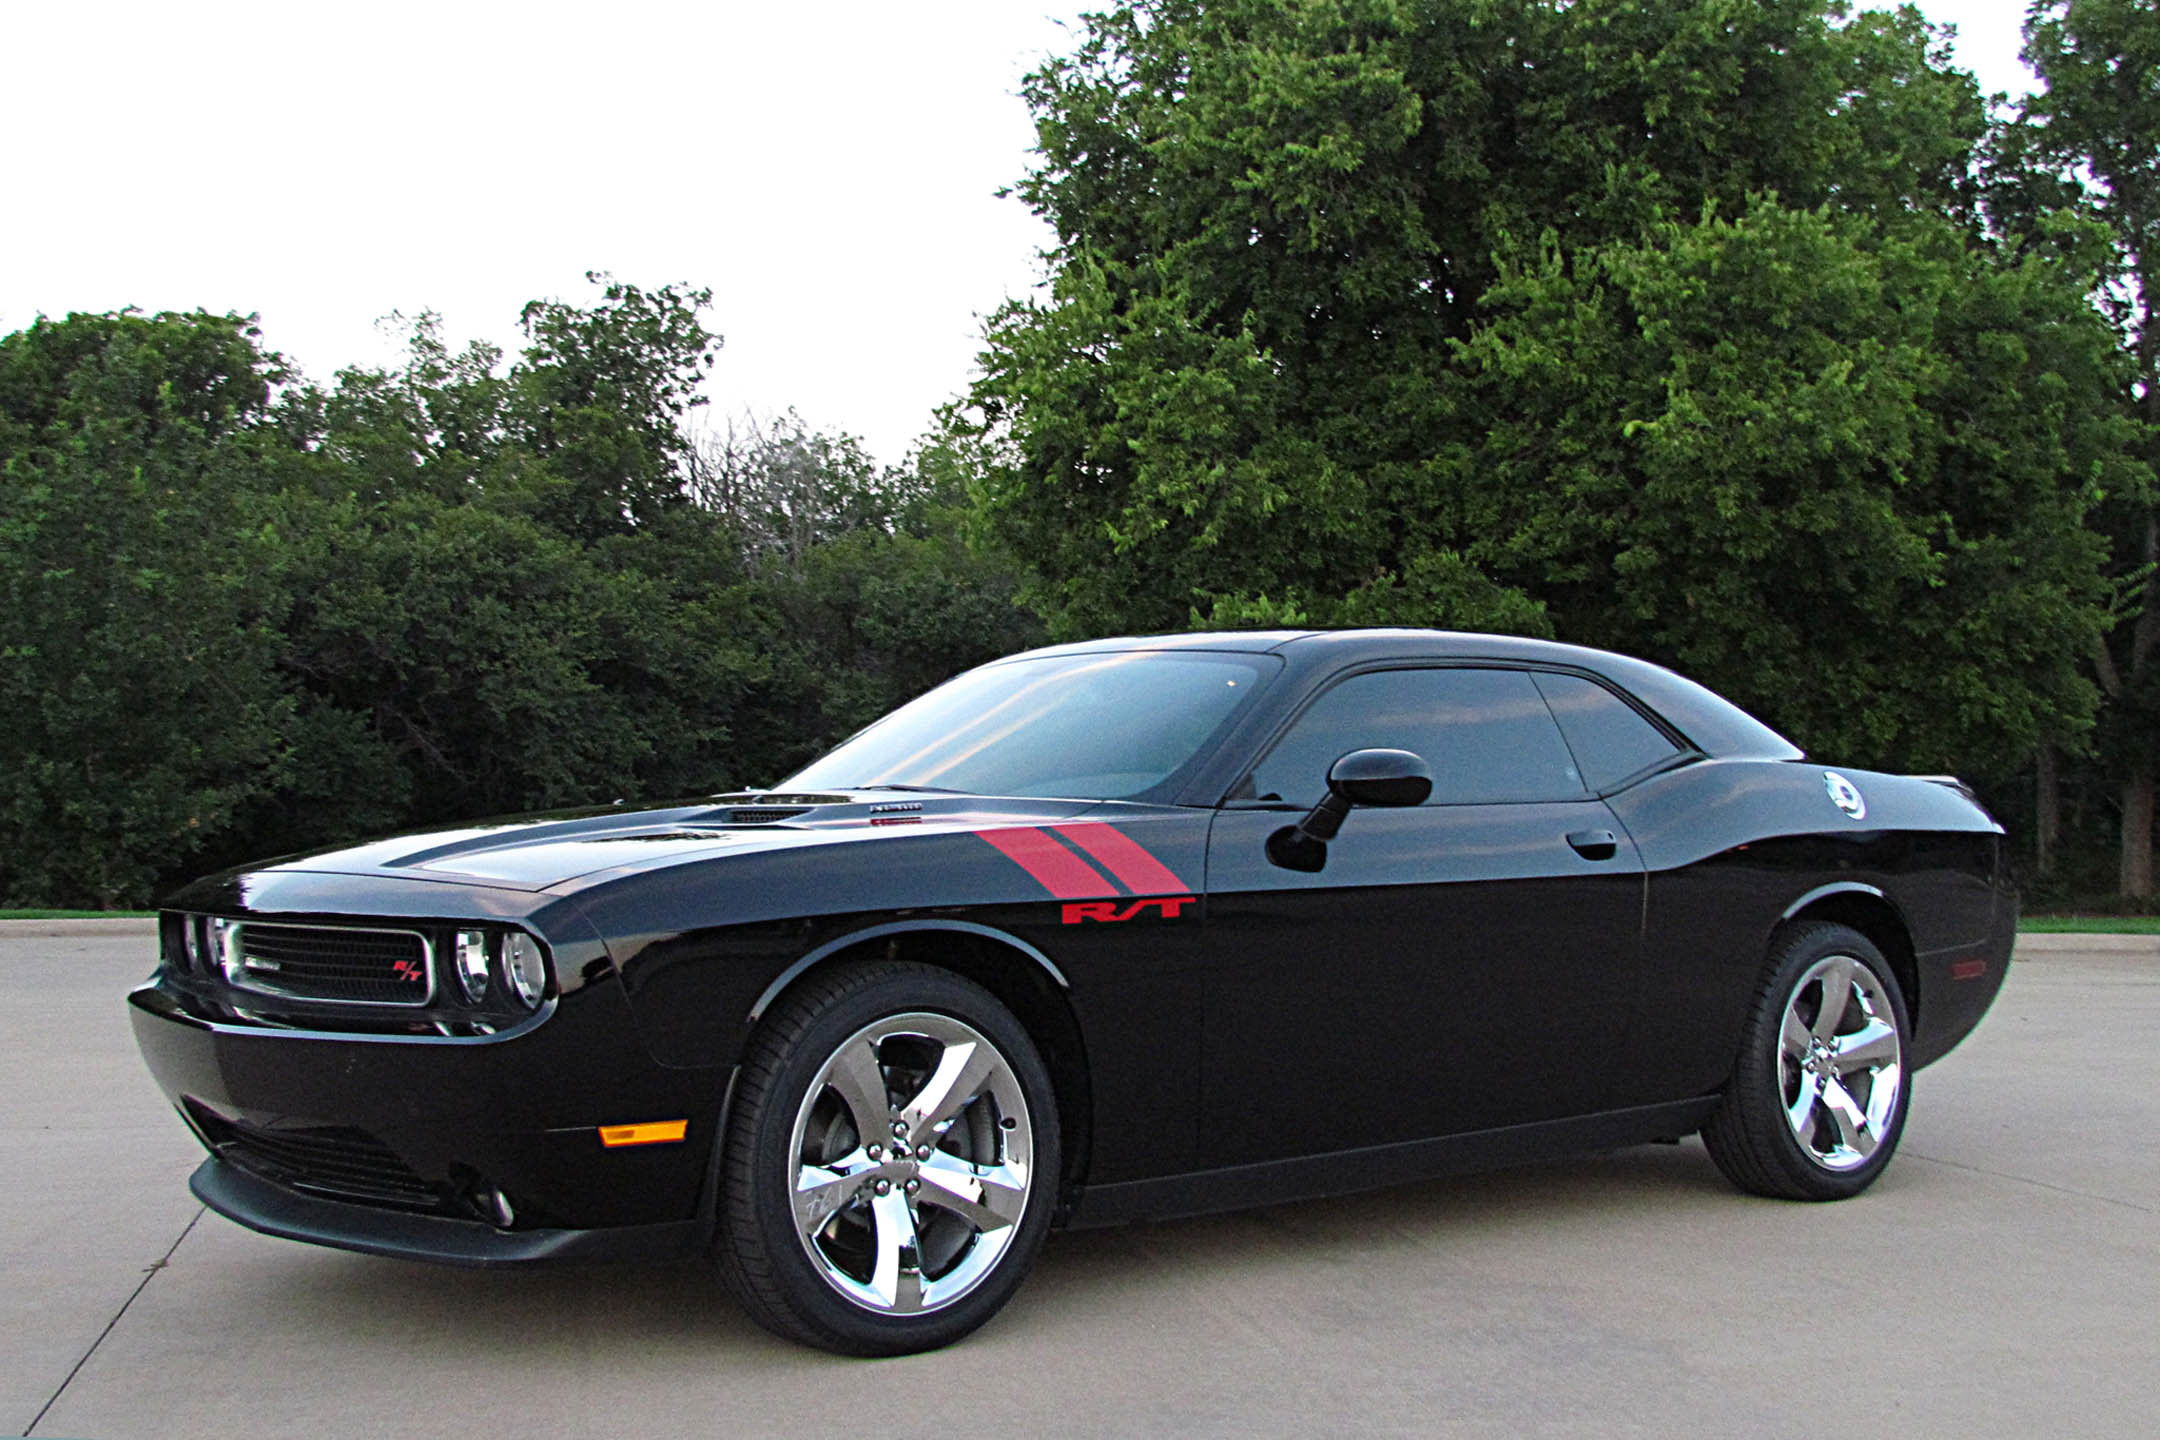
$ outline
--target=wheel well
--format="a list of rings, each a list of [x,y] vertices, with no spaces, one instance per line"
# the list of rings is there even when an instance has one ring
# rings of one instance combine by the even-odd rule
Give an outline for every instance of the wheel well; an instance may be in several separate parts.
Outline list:
[[[1090,1147],[1091,1079],[1079,1025],[1064,990],[1039,960],[1021,949],[985,935],[934,928],[883,934],[833,951],[791,978],[774,1003],[808,977],[833,964],[867,960],[893,960],[920,963],[953,972],[983,987],[1011,1011],[1034,1041],[1049,1071],[1056,1098],[1063,1151],[1061,1193],[1068,1196],[1084,1171]]]
[[[1844,925],[1864,935],[1880,950],[1889,963],[1905,999],[1909,1022],[1917,1033],[1922,1002],[1912,940],[1902,919],[1887,899],[1861,892],[1845,892],[1825,896],[1810,903],[1786,919],[1787,926],[1821,921]]]

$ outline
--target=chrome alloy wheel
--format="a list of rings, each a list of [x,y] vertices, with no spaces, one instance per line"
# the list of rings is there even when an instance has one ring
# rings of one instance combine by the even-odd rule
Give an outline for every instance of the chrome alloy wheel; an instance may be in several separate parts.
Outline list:
[[[1847,1172],[1863,1166],[1875,1154],[1896,1115],[1902,1083],[1902,1056],[1895,1010],[1881,979],[1870,966],[1850,956],[1833,954],[1817,961],[1803,973],[1787,999],[1780,1029],[1780,1085],[1786,1119],[1803,1154],[1826,1171]]]
[[[1015,1237],[1030,1199],[1034,1134],[1020,1082],[1008,1059],[975,1027],[947,1015],[919,1012],[895,1015],[863,1027],[837,1048],[809,1087],[795,1120],[789,1152],[795,1231],[819,1276],[849,1302],[876,1314],[923,1314],[941,1309],[963,1298],[991,1273]]]

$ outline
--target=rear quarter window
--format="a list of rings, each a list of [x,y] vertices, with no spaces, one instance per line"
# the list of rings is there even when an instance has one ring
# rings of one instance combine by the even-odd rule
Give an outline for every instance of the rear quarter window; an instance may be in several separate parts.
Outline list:
[[[1593,792],[1602,793],[1651,768],[1664,763],[1681,753],[1680,748],[1641,713],[1604,686],[1579,676],[1539,673],[1534,678],[1560,727],[1585,782]]]

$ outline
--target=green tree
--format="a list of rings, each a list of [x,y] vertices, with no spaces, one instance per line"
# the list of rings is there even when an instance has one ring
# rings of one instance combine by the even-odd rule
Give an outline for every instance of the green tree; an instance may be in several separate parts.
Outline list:
[[[2039,255],[2012,265],[1937,230],[1884,240],[1859,219],[1759,202],[1733,222],[1711,217],[1564,259],[1557,246],[1486,293],[1493,320],[1464,346],[1495,418],[1472,460],[1481,479],[1458,522],[1478,562],[1542,596],[1560,632],[1582,641],[1661,655],[1828,751],[1911,768],[2013,775],[2040,742],[2079,732],[2096,701],[2082,665],[2103,623],[2102,546],[2080,523],[2106,481],[2121,471],[2126,432],[2109,399],[2118,357],[2078,278]]]
[[[530,344],[512,366],[485,345],[449,353],[432,315],[415,322],[405,363],[391,370],[345,370],[330,389],[289,394],[275,417],[285,431],[306,438],[306,454],[260,514],[280,543],[277,581],[293,599],[277,661],[312,729],[310,781],[323,803],[265,812],[244,833],[247,844],[305,845],[364,828],[721,788],[742,778],[738,712],[764,685],[776,616],[751,590],[734,529],[685,497],[681,423],[712,339],[695,317],[703,295],[612,284],[589,311],[549,302],[526,308]]]
[[[893,707],[974,665],[1042,641],[1041,622],[1015,601],[1019,569],[1009,556],[970,537],[969,480],[977,471],[965,437],[935,436],[900,466],[877,470],[852,436],[816,432],[792,412],[765,422],[749,416],[699,436],[689,490],[700,506],[724,518],[738,533],[759,601],[778,617],[766,730],[783,743],[759,749],[758,779],[775,779]]]
[[[1044,158],[1019,193],[1057,227],[1050,297],[995,316],[974,412],[999,460],[980,485],[989,525],[1036,573],[1028,593],[1061,635],[1202,621],[1435,622],[1599,641],[1684,665],[1753,700],[1803,740],[1881,763],[2009,765],[2042,734],[2074,734],[2090,722],[2093,694],[2070,660],[2102,623],[2091,548],[2079,535],[2111,433],[2083,387],[2108,364],[2074,268],[2052,254],[1989,245],[1971,161],[1987,120],[1977,91],[1915,11],[1851,16],[1814,0],[1296,0],[1143,0],[1092,18],[1078,47],[1028,82]]]
[[[2107,223],[2113,246],[2100,294],[2118,326],[2131,364],[2114,389],[2125,411],[2141,420],[2145,431],[2134,448],[2146,464],[2145,483],[2116,486],[2096,522],[2111,541],[2123,602],[2112,634],[2093,648],[2094,670],[2108,696],[2107,749],[2120,780],[2119,886],[2123,896],[2142,899],[2154,895],[2156,753],[2160,755],[2160,501],[2149,482],[2160,466],[2160,335],[2153,307],[2160,280],[2160,4],[2144,0],[2039,0],[2027,11],[2025,55],[2045,87],[2025,103],[2013,147],[2013,178],[2022,180],[2028,211],[2084,211]],[[2054,191],[2033,197],[2036,183]]]
[[[711,292],[667,285],[648,291],[594,271],[586,279],[603,290],[600,302],[584,308],[559,300],[534,300],[521,313],[526,346],[508,376],[504,418],[510,440],[546,466],[517,472],[529,484],[538,515],[549,528],[582,539],[625,533],[686,502],[681,478],[688,445],[683,422],[705,400],[696,393],[721,342],[702,322]]]
[[[295,703],[274,668],[287,599],[271,581],[273,540],[245,522],[248,507],[280,462],[281,437],[260,425],[283,369],[258,346],[252,322],[233,315],[116,313],[44,320],[0,339],[0,712],[0,904],[139,905],[172,862],[196,854],[248,806],[267,797],[293,769]]]

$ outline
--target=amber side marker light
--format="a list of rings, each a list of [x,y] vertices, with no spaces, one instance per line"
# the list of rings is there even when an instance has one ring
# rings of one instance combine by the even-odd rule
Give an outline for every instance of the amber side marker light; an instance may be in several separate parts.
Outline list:
[[[680,1143],[686,1138],[687,1119],[598,1127],[602,1146],[610,1148],[662,1143]]]

